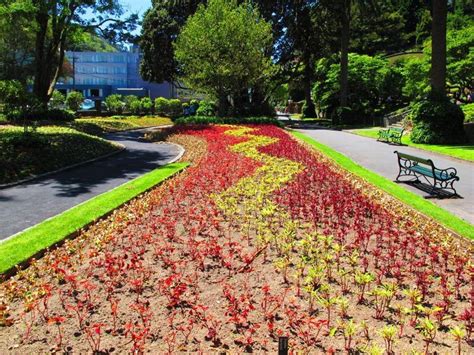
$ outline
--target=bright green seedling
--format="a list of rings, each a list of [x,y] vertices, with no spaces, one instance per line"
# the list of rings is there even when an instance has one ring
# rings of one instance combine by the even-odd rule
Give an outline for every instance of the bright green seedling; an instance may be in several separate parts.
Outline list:
[[[454,338],[457,342],[458,345],[457,350],[457,354],[460,355],[461,353],[461,346],[463,338],[465,338],[467,333],[464,327],[455,326],[449,330],[450,333]]]
[[[388,326],[385,326],[381,329],[380,334],[383,338],[384,340],[387,354],[392,354],[393,352],[393,346],[397,332],[397,328],[395,326],[391,325],[386,325]]]
[[[358,302],[359,304],[364,302],[364,296],[369,284],[374,281],[375,278],[374,275],[368,272],[365,273],[357,272],[355,276],[355,282],[358,286],[359,287],[359,291]]]
[[[423,339],[425,343],[425,354],[428,354],[430,344],[433,343],[434,339],[435,339],[438,328],[436,324],[432,322],[429,318],[424,318],[424,319],[420,321],[416,328],[419,330],[423,337]]]

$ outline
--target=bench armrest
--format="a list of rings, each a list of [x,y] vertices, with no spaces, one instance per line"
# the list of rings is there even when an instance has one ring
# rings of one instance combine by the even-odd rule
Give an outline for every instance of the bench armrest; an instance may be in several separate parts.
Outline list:
[[[457,175],[457,170],[453,167],[449,167],[451,168],[443,169],[435,169],[438,170],[440,178],[444,180],[447,180],[455,178],[457,180],[459,180],[459,178]]]

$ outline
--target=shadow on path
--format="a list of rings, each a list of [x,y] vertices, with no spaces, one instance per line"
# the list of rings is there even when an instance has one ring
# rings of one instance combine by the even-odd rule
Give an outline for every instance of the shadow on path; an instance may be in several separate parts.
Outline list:
[[[173,160],[180,154],[180,148],[176,145],[165,143],[148,143],[140,140],[144,133],[154,129],[144,129],[137,131],[132,131],[109,134],[104,138],[124,145],[127,149],[122,152],[104,159],[19,185],[0,190],[0,240],[51,217],[93,197],[110,190]]]

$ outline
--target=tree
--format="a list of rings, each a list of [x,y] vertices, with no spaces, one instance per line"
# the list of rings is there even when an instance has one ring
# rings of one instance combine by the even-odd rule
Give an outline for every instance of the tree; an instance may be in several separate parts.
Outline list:
[[[26,83],[33,73],[32,59],[34,55],[34,30],[31,25],[34,7],[28,2],[20,0],[12,1],[4,0],[0,0],[0,80],[16,80],[26,85]]]
[[[447,12],[447,0],[432,0],[432,57],[430,77],[432,90],[441,93],[445,93],[446,81],[446,34]]]
[[[146,80],[157,82],[173,81],[177,78],[178,70],[174,56],[174,50],[173,45],[188,17],[195,13],[198,5],[203,2],[198,0],[178,1],[154,0],[151,7],[145,14],[142,26],[142,30],[139,43],[143,54],[142,60],[140,66],[140,74]]]
[[[176,59],[183,74],[184,81],[192,88],[203,92],[218,100],[218,114],[223,115],[236,112],[236,104],[243,92],[248,91],[272,69],[271,58],[265,54],[272,43],[272,34],[270,24],[263,20],[257,10],[249,4],[238,5],[235,0],[210,0],[206,6],[200,5],[195,14],[189,18],[182,30],[174,46]]]
[[[104,16],[120,16],[124,13],[118,0],[31,0],[34,7],[33,14],[35,30],[34,73],[33,92],[44,108],[46,108],[61,70],[64,60],[67,45],[72,33],[78,28],[94,29],[101,32],[103,36],[117,40],[120,36],[119,31],[122,27],[128,30],[132,29],[137,15],[133,15],[127,20],[120,20],[116,18],[104,18]],[[98,14],[94,20],[88,20],[84,16],[88,10]],[[126,33],[125,38],[130,38]]]

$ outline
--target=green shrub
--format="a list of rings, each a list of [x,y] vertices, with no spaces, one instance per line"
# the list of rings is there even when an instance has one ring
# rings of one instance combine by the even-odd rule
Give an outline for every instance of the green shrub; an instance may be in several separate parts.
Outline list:
[[[77,91],[72,91],[67,94],[65,103],[68,109],[69,109],[75,112],[79,110],[81,106],[84,101],[84,97],[82,93]]]
[[[52,109],[58,109],[63,107],[65,103],[66,99],[65,95],[63,95],[60,91],[56,90],[54,90],[51,98],[49,103],[49,107]]]
[[[196,115],[199,116],[214,116],[216,113],[216,106],[214,102],[212,101],[203,100],[199,102],[199,107],[197,110]]]
[[[401,89],[403,85],[403,77],[400,68],[391,66],[388,60],[377,57],[349,53],[348,77],[349,93],[347,106],[351,113],[350,120],[355,122],[342,122],[346,123],[364,123],[367,119],[379,113],[379,111],[392,109],[402,98]],[[328,117],[332,115],[335,110],[339,105],[340,89],[340,65],[335,58],[330,59],[321,59],[316,66],[316,83],[313,88],[312,95],[315,103],[321,110],[325,111]],[[343,120],[346,115],[342,115]]]
[[[167,114],[169,111],[169,100],[163,97],[159,97],[155,99],[155,110],[156,114],[161,115],[167,115]]]
[[[463,143],[465,140],[465,134],[463,126],[464,118],[464,114],[460,107],[452,102],[446,97],[442,95],[438,95],[430,94],[430,95],[412,105],[411,119],[413,123],[413,129],[411,135],[411,141],[415,143],[432,144],[452,144]]]
[[[141,100],[137,98],[131,100],[129,106],[129,110],[132,114],[137,115],[141,114],[142,110]]]
[[[150,114],[153,110],[153,101],[148,97],[143,97],[140,102],[141,106],[142,113],[146,114]]]
[[[137,107],[137,101],[138,103],[138,108],[140,105],[140,100],[137,96],[133,95],[127,95],[122,97],[122,100],[124,104],[124,110],[127,112],[135,113],[134,110],[136,111]]]
[[[466,104],[461,106],[461,108],[463,111],[465,115],[465,122],[474,122],[474,103],[469,103],[471,104]]]
[[[172,117],[176,117],[181,116],[183,112],[182,108],[182,104],[180,100],[178,99],[170,99],[169,102],[169,110],[167,113],[168,116]]]
[[[269,117],[227,117],[205,116],[201,116],[197,115],[195,116],[181,117],[176,120],[175,124],[179,125],[192,124],[267,124],[276,125],[281,127],[282,123],[275,118]]]
[[[110,95],[105,99],[105,103],[107,107],[110,112],[116,114],[120,114],[122,113],[124,108],[124,104],[122,101],[122,96],[117,94],[112,94],[114,95]]]
[[[14,80],[0,80],[0,104],[4,106],[4,110],[7,115],[16,113],[13,111],[19,111],[23,110],[28,106],[34,106],[33,97],[27,91],[25,87],[21,82]]]

